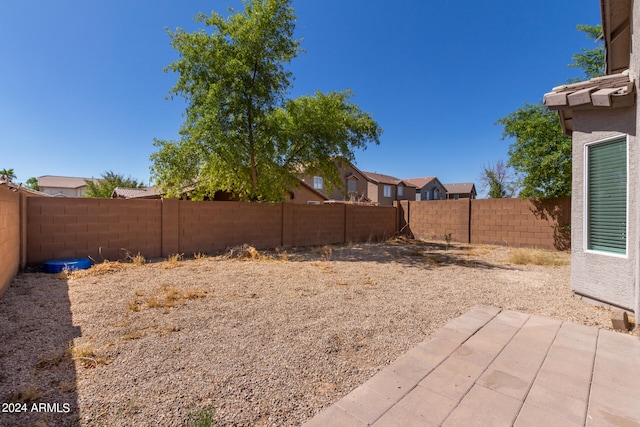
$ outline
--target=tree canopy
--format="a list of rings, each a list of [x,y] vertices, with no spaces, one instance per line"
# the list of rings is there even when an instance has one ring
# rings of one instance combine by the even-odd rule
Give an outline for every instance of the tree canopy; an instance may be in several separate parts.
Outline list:
[[[145,185],[130,177],[125,177],[121,174],[117,174],[112,171],[108,171],[102,174],[101,178],[96,181],[86,180],[87,188],[84,193],[84,197],[93,198],[110,198],[113,192],[116,187],[127,188],[143,188]]]
[[[487,196],[490,198],[512,198],[518,193],[519,184],[502,160],[499,160],[495,165],[489,164],[484,166],[480,176],[481,188],[482,191],[487,191]]]
[[[589,79],[602,76],[605,74],[605,66],[604,47],[602,43],[598,43],[593,49],[582,48],[580,52],[573,55],[572,57],[573,63],[568,64],[569,67],[580,68],[583,72],[586,79]],[[580,31],[585,32],[588,38],[597,42],[602,34],[602,25],[588,26],[590,25],[578,25],[577,28]],[[581,79],[575,79],[578,81]]]
[[[535,104],[527,104],[497,121],[503,128],[503,139],[513,138],[514,142],[510,145],[508,166],[512,167],[521,180],[520,197],[544,199],[571,195],[572,149],[571,138],[564,135],[557,112],[550,111],[541,101]],[[581,68],[586,79],[604,75],[604,48],[601,44],[592,49],[583,49],[572,57],[573,63],[568,66]],[[589,38],[597,40],[603,31],[601,26],[578,25],[577,29],[586,33]],[[582,79],[572,79],[573,83]]]
[[[298,184],[297,176],[301,173],[322,174],[329,185],[338,183],[338,172],[333,160],[337,155],[353,161],[355,148],[365,148],[369,142],[378,144],[382,130],[369,113],[363,111],[351,101],[353,94],[349,91],[312,94],[294,99],[287,98],[293,74],[284,67],[301,52],[300,42],[293,39],[296,18],[289,0],[245,0],[243,12],[232,11],[226,19],[213,11],[210,16],[200,13],[195,20],[208,28],[191,33],[179,28],[175,31],[168,30],[172,46],[179,52],[180,58],[165,69],[179,74],[178,80],[170,95],[184,97],[187,106],[179,140],[154,140],[158,151],[152,154],[152,177],[168,196],[178,196],[185,187],[194,187],[195,198],[214,195],[219,190],[231,192],[243,200],[258,201],[282,201],[286,191]]]
[[[36,177],[30,177],[25,183],[26,187],[27,187],[34,190],[39,191],[39,187],[38,180]]]
[[[11,181],[16,178],[15,174],[14,169],[4,169],[0,170],[0,179],[2,179],[9,182],[13,182]]]
[[[503,138],[510,137],[515,139],[509,148],[508,153],[510,157],[508,164],[520,175],[522,187],[519,197],[526,198],[552,198],[571,194],[571,139],[563,134],[557,113],[546,108],[543,104],[527,104],[497,121],[504,127]]]

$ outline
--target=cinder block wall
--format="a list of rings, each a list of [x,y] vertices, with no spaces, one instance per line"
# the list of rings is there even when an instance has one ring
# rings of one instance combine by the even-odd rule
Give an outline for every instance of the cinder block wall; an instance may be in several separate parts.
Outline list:
[[[471,243],[504,245],[516,247],[528,247],[532,248],[565,250],[570,248],[570,198],[567,197],[539,203],[530,200],[512,199],[491,199],[471,200]]]
[[[350,205],[345,205],[346,211],[346,242],[357,241],[364,241],[390,237],[395,234],[397,230],[396,221],[397,212],[395,207]]]
[[[451,234],[451,240],[456,242],[469,243],[470,223],[470,199],[461,199],[459,200],[437,200],[429,201],[409,202],[408,208],[409,214],[409,229],[417,239],[428,239],[445,240],[445,235]]]
[[[20,194],[10,190],[4,185],[0,185],[0,297],[3,295],[18,272],[20,264],[20,254],[21,250],[20,241]]]
[[[302,205],[295,204],[292,208],[292,213],[291,224],[285,224],[285,227],[292,227],[292,242],[293,246],[307,246],[333,244],[345,242],[345,235],[346,217],[344,204],[326,205]]]
[[[408,224],[404,231],[410,230],[417,239],[431,239],[444,240],[444,235],[450,233],[453,241],[468,243],[506,245],[516,247],[526,247],[556,250],[565,250],[570,249],[571,202],[569,196],[554,200],[542,202],[535,202],[531,200],[511,199],[468,199],[437,201],[405,202],[399,203],[399,230]]]
[[[213,253],[234,246],[246,243],[258,248],[265,248],[281,246],[282,242],[282,204],[261,204],[241,202],[205,202],[179,201],[179,253],[191,254],[199,252],[206,253]]]
[[[161,256],[162,213],[160,200],[128,200],[106,199],[64,198],[27,198],[27,263],[34,264],[53,259],[91,256],[96,261],[121,259],[127,251],[133,254],[140,253],[149,258]]]
[[[368,207],[339,204],[333,205],[308,205],[288,203],[281,204],[233,202],[197,202],[172,199],[156,200],[82,199],[56,198],[28,198],[26,219],[27,263],[36,264],[53,259],[91,256],[96,261],[121,259],[127,251],[133,255],[140,253],[148,258],[166,257],[172,254],[214,253],[230,247],[246,243],[260,249],[287,246],[321,245],[382,238],[396,233],[396,216],[394,207]]]

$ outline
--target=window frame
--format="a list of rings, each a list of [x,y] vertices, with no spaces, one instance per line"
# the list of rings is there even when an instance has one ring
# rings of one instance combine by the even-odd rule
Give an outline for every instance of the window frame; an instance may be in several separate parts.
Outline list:
[[[392,194],[391,185],[383,185],[383,197],[388,197],[388,198],[392,197]]]
[[[601,255],[627,259],[629,254],[629,184],[629,135],[617,135],[609,138],[602,139],[584,144],[583,159],[584,164],[583,169],[584,174],[583,179],[583,193],[584,197],[583,204],[583,252]],[[589,162],[590,150],[595,146],[615,142],[617,139],[624,143],[626,175],[625,190],[625,245],[624,252],[617,252],[600,249],[590,249],[591,243],[589,238],[590,234],[589,211],[590,202],[589,197],[589,187],[590,179]]]
[[[357,191],[357,181],[354,179],[348,179],[347,182],[347,189],[348,193],[356,193]]]
[[[317,190],[321,190],[324,189],[324,185],[323,178],[319,176],[314,176],[313,179],[313,188]]]

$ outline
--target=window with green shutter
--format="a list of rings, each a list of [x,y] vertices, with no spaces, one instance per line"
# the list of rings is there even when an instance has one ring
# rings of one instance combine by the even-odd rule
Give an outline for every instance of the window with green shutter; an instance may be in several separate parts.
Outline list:
[[[626,254],[627,242],[627,138],[623,137],[586,146],[586,164],[587,168],[586,183],[586,191],[587,249],[597,251],[619,254]]]

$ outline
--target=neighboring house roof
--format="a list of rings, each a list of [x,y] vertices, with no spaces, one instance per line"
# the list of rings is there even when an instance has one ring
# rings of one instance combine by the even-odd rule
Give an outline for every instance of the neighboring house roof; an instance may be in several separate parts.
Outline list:
[[[376,184],[388,184],[397,185],[402,184],[409,187],[416,187],[415,185],[408,182],[392,176],[388,175],[381,174],[363,171],[360,171],[368,180]]]
[[[471,194],[475,192],[475,187],[474,183],[457,183],[453,184],[443,184],[447,192],[451,194]]]
[[[53,197],[52,195],[42,192],[26,187],[21,184],[16,184],[10,181],[2,180],[0,178],[0,185],[7,185],[7,187],[13,191],[26,193],[27,195],[45,197]]]
[[[319,196],[322,200],[329,200],[329,198],[323,193],[317,189],[316,189],[311,185],[307,183],[303,180],[299,178],[298,179],[299,183],[307,189]]]
[[[416,178],[412,178],[404,179],[403,181],[412,185],[419,189],[421,189],[432,182],[438,179],[434,176],[430,176],[428,177]]]
[[[60,188],[64,188],[75,189],[86,186],[86,181],[92,181],[95,183],[99,182],[99,180],[94,178],[84,178],[76,177],[56,176],[46,175],[44,176],[38,177],[38,183],[39,187]]]
[[[111,196],[113,198],[123,198],[127,199],[138,198],[160,198],[161,194],[157,192],[156,187],[136,188],[130,188],[116,187],[113,192]]]
[[[566,135],[571,136],[573,129],[573,110],[578,108],[582,109],[613,108],[632,106],[635,102],[635,84],[630,80],[629,71],[625,70],[624,72],[595,78],[582,82],[554,87],[551,92],[544,95],[544,103],[549,109],[558,110],[563,131]]]

